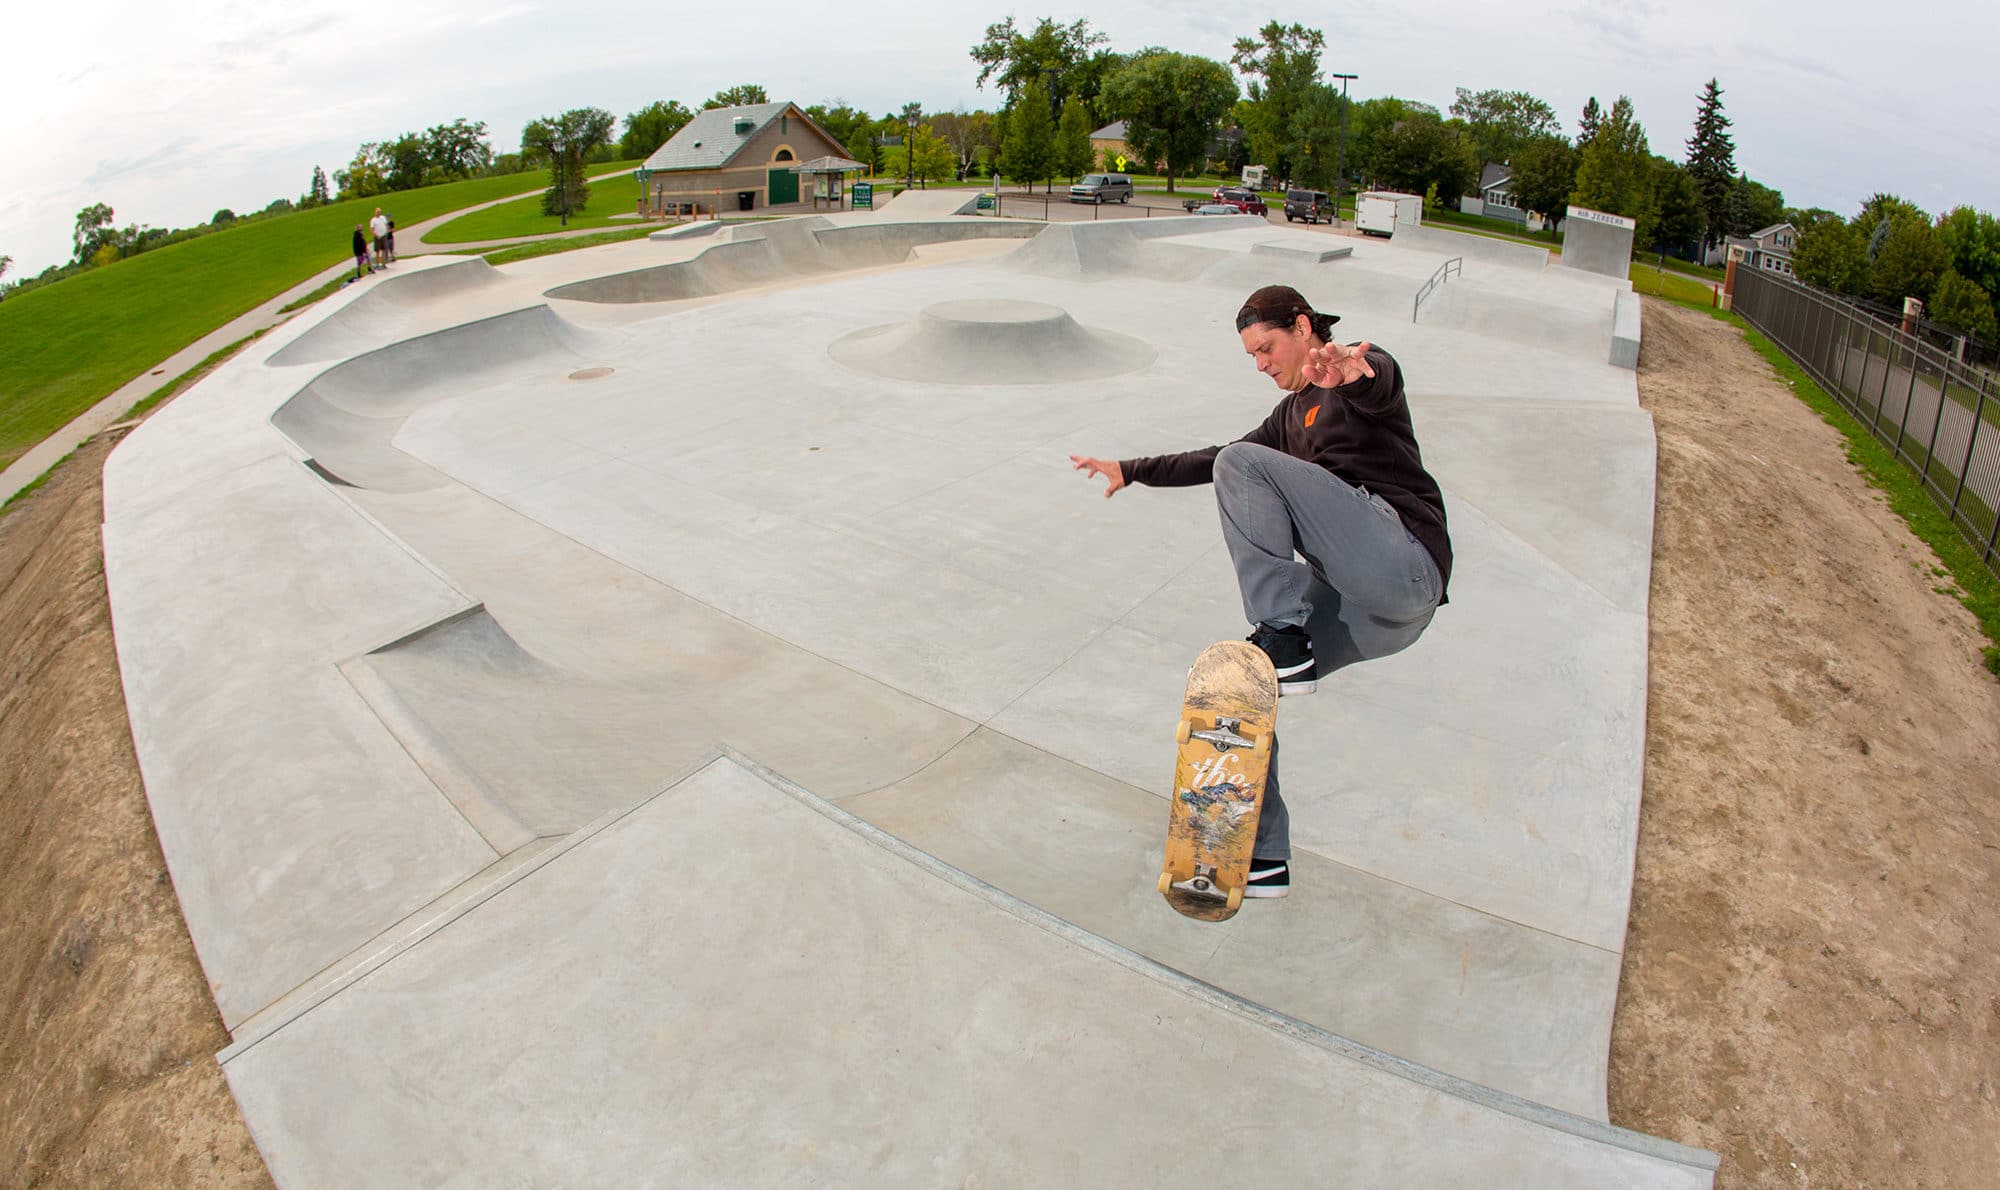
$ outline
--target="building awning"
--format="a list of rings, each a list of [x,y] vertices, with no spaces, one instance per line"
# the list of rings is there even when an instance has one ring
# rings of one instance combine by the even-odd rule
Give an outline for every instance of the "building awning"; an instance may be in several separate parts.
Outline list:
[[[793,172],[803,174],[835,174],[866,171],[868,167],[862,163],[838,156],[826,156],[798,163],[790,167]]]

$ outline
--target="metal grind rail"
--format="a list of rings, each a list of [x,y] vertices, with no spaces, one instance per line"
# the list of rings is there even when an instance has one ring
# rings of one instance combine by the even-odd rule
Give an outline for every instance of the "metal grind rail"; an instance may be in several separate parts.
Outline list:
[[[1412,323],[1416,322],[1422,304],[1434,291],[1442,286],[1451,274],[1456,273],[1462,275],[1462,257],[1453,257],[1444,262],[1417,294],[1413,302],[1412,313]]]

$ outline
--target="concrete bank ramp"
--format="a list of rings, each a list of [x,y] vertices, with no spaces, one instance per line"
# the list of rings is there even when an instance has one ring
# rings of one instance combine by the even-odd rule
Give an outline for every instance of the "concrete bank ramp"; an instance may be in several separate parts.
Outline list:
[[[527,373],[561,373],[585,369],[597,356],[607,336],[572,325],[541,304],[398,342],[342,362],[319,375],[273,412],[270,422],[309,455],[322,477],[347,486],[392,491],[416,491],[446,482],[433,469],[394,449],[391,442],[411,413],[433,403]]]
[[[912,188],[890,199],[877,209],[880,217],[900,219],[927,218],[972,214],[975,210],[978,192],[961,188],[933,190]]]
[[[445,300],[506,283],[504,277],[483,258],[477,257],[433,267],[419,267],[378,280],[369,291],[331,315],[270,356],[266,363],[284,366],[338,360],[406,335],[418,322],[419,311]]]
[[[1262,1185],[1353,1185],[1709,1187],[1714,1156],[1549,1110],[1417,1067],[1265,1010],[1093,937],[930,858],[746,760],[723,754],[638,807],[552,849],[352,979],[237,1037],[222,1066],[280,1185],[794,1184],[1136,1186],[1232,1184],[1250,1169]],[[1205,1126],[1208,1112],[1238,1111],[1247,1090],[1254,1127]]]
[[[546,296],[553,299],[616,304],[672,301],[712,296],[800,277],[906,262],[920,246],[984,239],[1027,239],[1043,229],[1039,224],[991,219],[843,222],[838,224],[820,215],[731,228],[692,259],[571,283],[548,290]]]
[[[1481,235],[1431,227],[1398,224],[1391,242],[1402,248],[1435,252],[1443,256],[1483,261],[1510,268],[1540,271],[1548,266],[1550,255],[1549,250]]]

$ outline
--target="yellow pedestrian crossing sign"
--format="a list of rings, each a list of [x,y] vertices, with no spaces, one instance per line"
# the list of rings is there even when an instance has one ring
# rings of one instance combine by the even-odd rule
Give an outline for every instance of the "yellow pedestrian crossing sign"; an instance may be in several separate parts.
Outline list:
[[[1121,154],[1115,159],[1118,172],[1125,172],[1127,164],[1127,158]]]

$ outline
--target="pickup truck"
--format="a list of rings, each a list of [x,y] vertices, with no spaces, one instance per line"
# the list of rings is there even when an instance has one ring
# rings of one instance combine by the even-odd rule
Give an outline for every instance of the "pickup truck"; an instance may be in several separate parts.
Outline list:
[[[1268,208],[1263,199],[1253,191],[1239,187],[1222,186],[1217,188],[1211,198],[1183,200],[1184,209],[1192,213],[1204,205],[1221,204],[1234,206],[1245,213],[1254,214],[1262,217],[1268,215]]]

